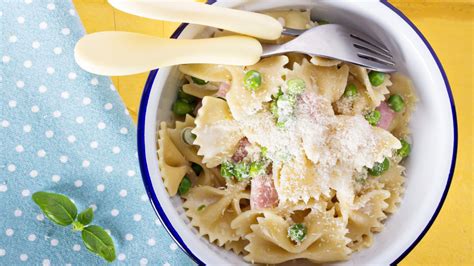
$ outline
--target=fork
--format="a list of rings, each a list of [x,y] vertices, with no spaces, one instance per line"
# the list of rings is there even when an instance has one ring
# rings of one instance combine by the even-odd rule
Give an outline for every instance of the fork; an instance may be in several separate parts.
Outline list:
[[[306,30],[301,30],[285,28],[282,33],[284,35],[296,36],[296,38],[286,43],[274,45],[266,44],[263,45],[263,57],[290,52],[297,52],[307,54],[313,56],[318,56],[340,60],[360,65],[369,69],[381,72],[392,72],[397,71],[393,57],[388,49],[382,44],[371,37],[361,32],[336,24],[325,24]]]

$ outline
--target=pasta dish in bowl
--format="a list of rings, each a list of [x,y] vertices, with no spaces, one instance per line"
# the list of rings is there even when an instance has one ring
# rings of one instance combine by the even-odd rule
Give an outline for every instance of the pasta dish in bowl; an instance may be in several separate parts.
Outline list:
[[[191,254],[190,246],[206,246],[208,254],[219,254],[219,260],[196,261],[206,263],[250,263],[277,264],[299,259],[315,263],[346,261],[355,257],[355,261],[368,262],[362,256],[377,246],[376,233],[381,232],[388,217],[396,217],[398,208],[405,203],[406,173],[412,166],[412,147],[418,146],[418,139],[412,136],[410,122],[418,104],[418,92],[405,74],[376,72],[346,62],[294,53],[261,58],[257,64],[244,67],[225,65],[181,65],[164,73],[175,82],[158,85],[164,88],[158,107],[157,130],[157,161],[159,176],[152,176],[153,182],[161,182],[160,202],[176,210],[180,228],[177,235],[167,226],[172,235],[190,239],[182,249]],[[297,9],[265,12],[281,21],[285,26],[300,29],[314,27],[327,22],[311,19],[310,11]],[[170,209],[164,213],[157,210],[161,219],[171,216]],[[217,30],[213,35],[221,36],[229,33]],[[282,37],[279,42],[289,41],[289,37]],[[170,204],[165,201],[170,196]]]
[[[179,90],[173,108],[176,122],[162,121],[159,132],[158,159],[164,183],[170,196],[179,195],[184,199],[183,207],[193,226],[211,242],[243,255],[244,259],[253,263],[281,263],[292,259],[303,258],[316,262],[329,262],[347,259],[352,252],[371,245],[374,232],[382,230],[384,221],[388,214],[395,212],[403,191],[404,167],[401,162],[410,152],[408,122],[417,100],[410,81],[399,74],[384,74],[340,61],[297,54],[290,54],[264,58],[255,65],[244,67],[216,65],[183,65],[178,68],[184,75],[186,82]],[[317,27],[319,23],[311,21],[308,11],[281,11],[270,13],[283,21],[299,28]]]

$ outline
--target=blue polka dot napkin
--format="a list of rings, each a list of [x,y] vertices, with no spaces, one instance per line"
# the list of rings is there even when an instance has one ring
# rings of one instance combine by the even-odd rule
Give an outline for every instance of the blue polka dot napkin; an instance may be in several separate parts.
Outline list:
[[[149,265],[187,265],[193,263],[178,248],[162,227],[149,202],[140,177],[137,160],[135,127],[109,78],[92,75],[81,70],[74,62],[73,51],[75,43],[85,32],[70,1],[60,0],[1,0],[0,7],[0,176],[0,265],[89,265],[106,264],[104,260],[88,252],[82,242],[80,234],[54,224],[44,217],[30,198],[34,192],[43,190],[66,194],[73,199],[80,210],[91,206],[95,211],[95,223],[109,230],[116,244],[117,264]]]

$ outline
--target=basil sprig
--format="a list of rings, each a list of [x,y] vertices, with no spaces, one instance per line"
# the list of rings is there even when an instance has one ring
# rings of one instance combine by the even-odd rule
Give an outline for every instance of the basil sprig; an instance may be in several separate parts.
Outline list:
[[[93,221],[94,215],[92,208],[88,208],[77,215],[77,207],[67,196],[60,194],[45,192],[37,192],[32,195],[33,201],[40,207],[46,217],[53,222],[64,227],[72,224],[72,229],[75,231],[81,231],[81,233],[84,244],[88,250],[110,262],[114,261],[116,257],[114,242],[110,236],[102,227],[95,225],[88,225]]]

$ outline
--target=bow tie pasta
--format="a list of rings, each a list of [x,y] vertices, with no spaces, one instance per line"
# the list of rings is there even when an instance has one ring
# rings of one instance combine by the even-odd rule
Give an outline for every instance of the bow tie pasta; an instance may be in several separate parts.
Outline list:
[[[158,158],[163,181],[170,196],[179,195],[183,201],[183,208],[195,233],[220,247],[234,252],[250,263],[274,264],[296,259],[304,259],[314,263],[321,263],[347,260],[352,253],[371,246],[375,233],[382,231],[387,216],[394,213],[402,202],[405,181],[403,164],[411,149],[408,125],[417,100],[413,86],[407,78],[397,73],[389,75],[337,60],[293,53],[263,58],[255,65],[242,67],[222,65],[196,64],[178,66],[184,81],[173,104],[174,122],[168,123],[162,120],[158,134]],[[324,21],[312,22],[308,11],[275,11],[270,13],[284,25],[300,29],[313,28]],[[287,41],[293,37],[283,36],[276,43]],[[215,35],[224,35],[230,33],[219,31]]]
[[[225,159],[231,157],[234,151],[234,148],[239,140],[243,136],[237,123],[233,118],[227,104],[224,100],[212,97],[205,97],[202,101],[202,106],[199,110],[196,125],[192,132],[196,137],[193,143],[199,146],[198,154],[203,156],[203,161],[209,168],[217,166]]]
[[[298,227],[292,227],[291,222],[276,214],[270,212],[266,212],[263,217],[259,217],[256,224],[251,225],[252,232],[246,237],[251,243],[244,249],[250,253],[244,258],[249,261],[272,264],[281,263],[290,260],[304,258],[316,263],[337,261],[346,259],[352,250],[346,246],[351,240],[346,237],[347,229],[341,218],[335,218],[333,214],[334,210],[325,211],[311,210],[310,214],[307,215],[302,222],[294,225],[307,224],[306,237],[299,241],[294,241],[299,237],[288,238],[288,233],[289,229]]]
[[[207,235],[210,242],[216,242],[217,245],[222,246],[239,240],[240,236],[231,227],[231,223],[242,211],[240,204],[241,199],[249,199],[249,193],[244,190],[245,186],[241,184],[234,185],[230,184],[224,190],[208,186],[200,186],[193,189],[185,196],[186,200],[182,207],[186,210],[186,214],[191,220],[191,225],[196,226],[201,236]]]

